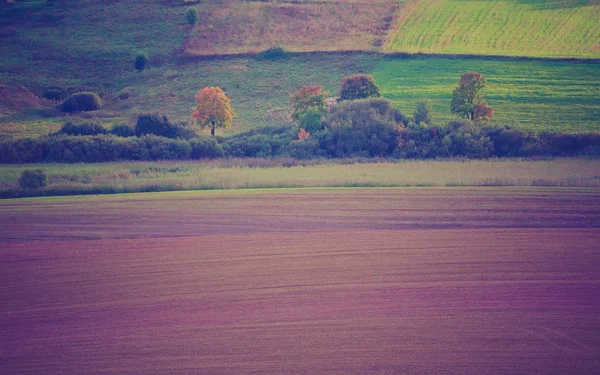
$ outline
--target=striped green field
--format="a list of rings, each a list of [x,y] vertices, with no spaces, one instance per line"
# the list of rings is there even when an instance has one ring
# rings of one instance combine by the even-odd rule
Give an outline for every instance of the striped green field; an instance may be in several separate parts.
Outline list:
[[[399,10],[396,24],[385,47],[386,51],[395,51],[435,53],[550,57],[600,57],[600,2],[595,0],[488,0],[415,0],[405,3]]]
[[[480,71],[487,78],[486,97],[495,110],[494,122],[509,124],[522,129],[541,131],[554,131],[575,132],[600,131],[600,64],[576,64],[561,62],[521,61],[501,61],[489,59],[461,59],[437,58],[393,59],[382,59],[373,73],[382,90],[383,96],[389,99],[406,114],[412,114],[417,101],[427,99],[431,102],[434,112],[434,123],[441,124],[455,118],[450,112],[450,105],[453,89],[457,86],[460,75],[466,71]]]

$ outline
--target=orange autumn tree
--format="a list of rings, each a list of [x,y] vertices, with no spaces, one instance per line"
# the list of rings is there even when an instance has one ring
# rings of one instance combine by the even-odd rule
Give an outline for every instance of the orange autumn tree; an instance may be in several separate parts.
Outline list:
[[[211,127],[211,135],[214,136],[216,127],[225,128],[230,128],[232,124],[232,120],[235,114],[231,106],[231,102],[222,89],[218,87],[205,87],[199,91],[195,98],[196,102],[196,109],[192,114],[192,118],[196,120],[201,127]]]

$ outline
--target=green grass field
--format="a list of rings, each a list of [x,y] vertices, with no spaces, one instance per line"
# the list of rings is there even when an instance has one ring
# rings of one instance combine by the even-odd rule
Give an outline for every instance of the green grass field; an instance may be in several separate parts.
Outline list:
[[[600,131],[600,64],[575,64],[560,62],[520,61],[503,61],[484,59],[450,59],[438,58],[394,59],[386,58],[381,61],[373,73],[382,90],[383,96],[393,101],[402,111],[412,115],[417,101],[427,98],[432,103],[435,114],[434,123],[443,123],[455,117],[450,113],[450,104],[453,91],[461,74],[470,71],[480,71],[487,78],[486,97],[495,110],[494,122],[511,124],[519,128],[540,131],[547,130],[571,132]]]
[[[554,57],[600,57],[600,4],[594,0],[529,0],[525,1],[507,0],[476,0],[472,1],[458,0],[417,0],[404,4],[400,9],[395,30],[391,32],[388,43],[384,48],[389,51],[398,51],[432,53]]]

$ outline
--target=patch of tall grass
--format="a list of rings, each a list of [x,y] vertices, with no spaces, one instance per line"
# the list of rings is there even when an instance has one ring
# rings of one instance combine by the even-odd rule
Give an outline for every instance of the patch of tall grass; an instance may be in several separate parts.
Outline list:
[[[600,160],[574,159],[563,158],[539,160],[515,159],[406,161],[354,159],[342,160],[313,160],[290,163],[290,159],[245,159],[213,160],[200,163],[192,162],[136,162],[96,164],[53,164],[0,166],[0,196],[5,198],[23,196],[116,193],[154,191],[231,189],[258,188],[367,187],[440,186],[547,186],[600,187]],[[40,168],[48,175],[48,187],[33,191],[23,191],[18,186],[18,177],[25,168]]]

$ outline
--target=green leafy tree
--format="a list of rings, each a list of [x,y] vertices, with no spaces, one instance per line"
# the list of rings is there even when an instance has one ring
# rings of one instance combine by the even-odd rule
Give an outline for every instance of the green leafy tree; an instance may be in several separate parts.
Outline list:
[[[322,125],[324,118],[324,113],[313,107],[309,107],[299,118],[300,126],[310,133],[316,133],[322,129]]]
[[[476,122],[489,121],[493,115],[493,108],[487,104],[484,97],[483,90],[487,82],[485,78],[481,73],[475,72],[463,73],[459,81],[459,86],[454,90],[451,105],[451,112],[461,117],[466,118]]]
[[[424,100],[417,103],[416,108],[414,115],[414,123],[418,124],[422,123],[431,124],[432,116],[432,109],[431,105],[428,101]]]
[[[361,74],[356,74],[354,75],[343,78],[340,89],[340,97],[339,101],[363,99],[373,97],[381,97],[380,89],[375,82],[373,77],[371,75]]]

